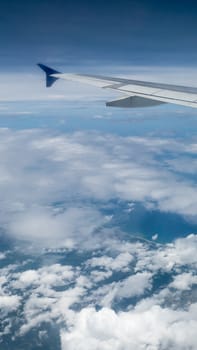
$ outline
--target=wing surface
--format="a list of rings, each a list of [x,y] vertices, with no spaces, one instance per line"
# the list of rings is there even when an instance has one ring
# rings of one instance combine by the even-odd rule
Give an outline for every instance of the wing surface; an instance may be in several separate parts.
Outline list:
[[[142,99],[142,106],[140,104],[140,99],[138,99],[138,107],[143,107],[147,105],[144,105],[144,99],[155,101],[155,105],[161,103],[171,103],[186,106],[197,108],[197,88],[166,84],[162,84],[150,82],[110,77],[76,74],[64,74],[60,73],[58,74],[54,74],[51,76],[58,78],[79,82],[102,88],[118,90],[128,96],[137,96]],[[127,103],[127,107],[132,107],[132,106]],[[110,101],[106,104],[110,105]],[[118,107],[118,103],[116,106]]]
[[[51,86],[57,79],[69,80],[74,82],[83,83],[102,88],[120,91],[124,96],[119,99],[105,103],[107,106],[122,107],[130,108],[135,107],[145,107],[152,106],[164,103],[170,103],[197,108],[197,88],[184,86],[166,84],[151,82],[134,80],[121,78],[102,76],[82,74],[74,74],[60,73],[52,69],[41,64],[38,65],[46,72],[46,78],[47,86]]]

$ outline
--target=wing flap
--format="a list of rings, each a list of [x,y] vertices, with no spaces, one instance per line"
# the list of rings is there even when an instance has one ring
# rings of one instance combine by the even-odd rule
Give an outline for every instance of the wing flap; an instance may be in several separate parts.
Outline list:
[[[133,95],[135,96],[124,97],[111,101],[108,102],[107,101],[106,106],[114,107],[129,108],[138,108],[154,106],[160,105],[166,103],[164,102],[152,99],[148,99],[143,97],[137,96]]]

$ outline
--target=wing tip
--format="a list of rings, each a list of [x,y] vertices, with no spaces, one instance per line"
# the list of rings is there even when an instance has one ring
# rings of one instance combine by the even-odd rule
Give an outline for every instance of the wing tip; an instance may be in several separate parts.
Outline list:
[[[57,77],[53,77],[52,74],[56,74],[60,73],[59,71],[55,70],[52,68],[45,65],[41,63],[37,63],[37,66],[43,70],[45,72],[46,76],[46,87],[50,87],[54,84],[57,79],[58,81],[58,78]]]

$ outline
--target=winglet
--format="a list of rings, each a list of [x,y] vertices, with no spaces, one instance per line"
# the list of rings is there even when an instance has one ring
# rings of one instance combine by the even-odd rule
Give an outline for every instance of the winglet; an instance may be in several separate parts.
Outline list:
[[[58,80],[58,78],[56,77],[51,76],[52,74],[56,74],[60,73],[60,72],[53,69],[40,63],[38,63],[38,65],[46,74],[46,87],[51,87],[56,80]]]

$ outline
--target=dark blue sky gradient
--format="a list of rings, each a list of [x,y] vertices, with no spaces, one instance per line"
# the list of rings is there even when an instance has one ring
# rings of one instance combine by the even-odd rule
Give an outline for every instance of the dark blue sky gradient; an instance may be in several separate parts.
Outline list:
[[[1,44],[0,63],[0,71],[11,71],[26,70],[39,61],[47,62],[56,66],[81,66],[124,65],[197,65],[197,2],[190,0],[173,1],[143,0],[139,1],[131,0],[108,1],[100,0],[82,0],[28,0],[14,0],[4,1],[0,0],[0,40]]]

